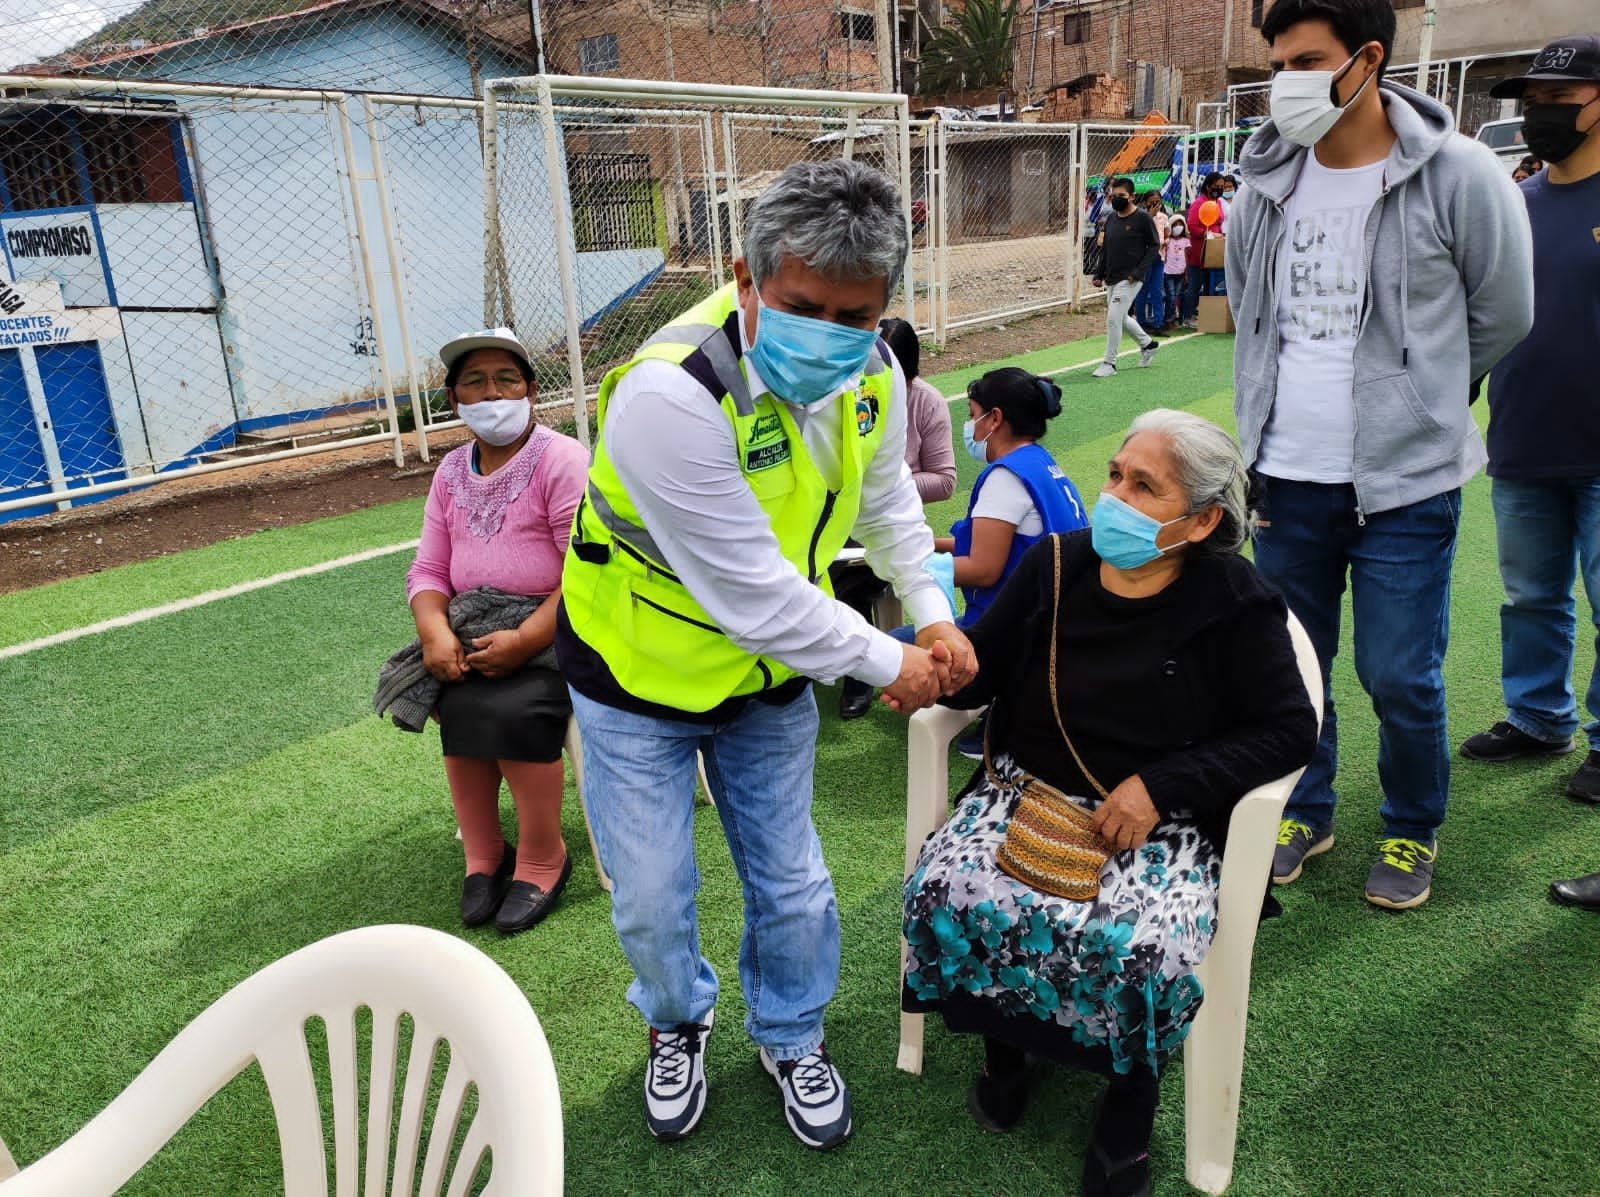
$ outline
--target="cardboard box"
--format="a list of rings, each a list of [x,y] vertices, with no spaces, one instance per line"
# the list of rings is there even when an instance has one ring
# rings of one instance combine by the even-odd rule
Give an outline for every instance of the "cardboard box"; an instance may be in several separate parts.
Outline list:
[[[1235,326],[1226,296],[1202,296],[1199,300],[1196,328],[1199,332],[1221,334],[1235,332]]]
[[[1209,269],[1223,269],[1225,265],[1225,236],[1207,237],[1203,244],[1203,267]]]

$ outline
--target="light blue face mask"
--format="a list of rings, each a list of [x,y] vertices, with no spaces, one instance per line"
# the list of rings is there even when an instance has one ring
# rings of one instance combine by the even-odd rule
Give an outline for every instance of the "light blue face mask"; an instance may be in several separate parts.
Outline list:
[[[878,337],[877,327],[862,329],[777,310],[764,304],[757,291],[758,316],[757,333],[749,352],[762,378],[775,395],[794,406],[807,407],[823,401],[863,372]]]
[[[1161,548],[1155,543],[1160,529],[1191,517],[1185,515],[1162,523],[1109,493],[1102,491],[1091,513],[1092,545],[1099,558],[1118,569],[1133,570],[1155,560],[1178,545]]]
[[[962,432],[965,447],[970,456],[978,462],[987,465],[987,455],[986,444],[989,437],[979,440],[975,437],[975,428],[976,420],[970,418],[964,422]],[[984,412],[985,417],[990,413]]]

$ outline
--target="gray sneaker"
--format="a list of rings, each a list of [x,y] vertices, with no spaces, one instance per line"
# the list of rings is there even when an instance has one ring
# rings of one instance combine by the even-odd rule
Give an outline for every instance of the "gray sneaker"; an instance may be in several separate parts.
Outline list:
[[[1148,367],[1153,360],[1161,344],[1153,338],[1146,346],[1141,349],[1139,360],[1139,366],[1142,368]]]
[[[1391,910],[1407,910],[1423,904],[1431,895],[1431,881],[1437,856],[1437,842],[1425,843],[1413,839],[1394,837],[1379,841],[1380,857],[1371,870],[1365,889],[1365,899],[1371,904]]]
[[[1276,885],[1287,885],[1300,877],[1305,859],[1327,852],[1335,844],[1331,828],[1318,832],[1306,823],[1285,817],[1280,823],[1277,845],[1274,852],[1271,881]]]

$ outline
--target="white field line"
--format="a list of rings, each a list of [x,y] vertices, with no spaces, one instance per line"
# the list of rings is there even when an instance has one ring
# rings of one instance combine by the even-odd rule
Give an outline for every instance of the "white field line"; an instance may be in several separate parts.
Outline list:
[[[1104,360],[1103,355],[1093,359],[1043,372],[1041,376],[1047,377],[1099,365]],[[1159,341],[1162,346],[1180,343],[1205,335],[1197,332],[1192,332]],[[960,394],[944,397],[948,404],[966,400],[966,394],[964,390]],[[1119,357],[1126,357],[1140,352],[1136,344],[1133,348],[1123,350],[1119,352]]]
[[[417,548],[419,541],[413,540],[358,552],[324,562],[213,590],[187,598],[133,612],[85,626],[66,630],[20,644],[0,648],[0,659],[9,658],[103,632],[132,626],[163,616],[191,609],[286,582],[327,572],[347,566]]]

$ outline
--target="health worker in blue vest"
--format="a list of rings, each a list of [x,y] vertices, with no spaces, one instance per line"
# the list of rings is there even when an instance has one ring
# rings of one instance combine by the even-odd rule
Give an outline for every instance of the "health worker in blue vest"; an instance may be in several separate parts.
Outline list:
[[[842,1144],[854,1127],[849,1093],[824,1044],[824,1012],[837,987],[840,956],[839,910],[811,815],[817,712],[810,683],[853,675],[882,688],[891,707],[911,712],[955,691],[976,674],[976,660],[938,583],[924,570],[934,546],[905,458],[906,382],[876,327],[901,278],[909,240],[899,196],[886,176],[856,162],[793,163],[749,208],[735,284],[716,292],[651,336],[630,361],[607,374],[597,400],[598,439],[563,572],[556,647],[581,733],[585,758],[584,798],[600,859],[613,880],[612,921],[635,976],[626,994],[648,1026],[644,1121],[656,1139],[680,1139],[695,1129],[707,1105],[705,1061],[719,981],[699,942],[692,819],[698,751],[743,891],[745,918],[737,966],[759,1064],[775,1081],[787,1126],[809,1148]],[[902,645],[832,596],[827,567],[852,535],[875,574],[891,583],[917,629],[916,644]]]
[[[1046,431],[1047,422],[1061,413],[1061,391],[1057,383],[1014,366],[988,372],[968,385],[969,417],[962,431],[967,452],[984,466],[970,493],[967,516],[953,525],[950,536],[936,539],[936,550],[954,555],[954,583],[961,588],[966,603],[960,624],[971,627],[991,603],[1028,548],[1047,534],[1062,534],[1089,526],[1078,491],[1047,450],[1037,443]]]

